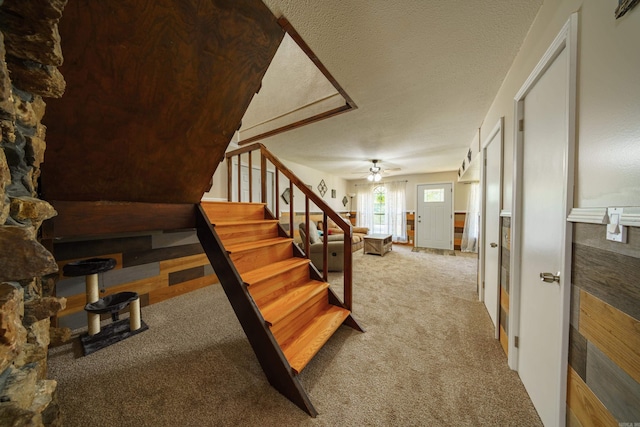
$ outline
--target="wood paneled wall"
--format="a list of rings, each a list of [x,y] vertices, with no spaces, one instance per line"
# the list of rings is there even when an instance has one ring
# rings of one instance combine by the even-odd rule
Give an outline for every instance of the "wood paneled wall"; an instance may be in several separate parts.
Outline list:
[[[456,212],[454,215],[454,250],[460,250],[461,248],[462,237],[464,230],[464,226],[466,218],[466,212]]]
[[[571,319],[568,386],[568,425],[606,425],[614,426],[640,423],[640,228],[628,228],[628,244],[615,243],[605,240],[605,226],[579,223],[574,225],[574,242],[573,246]]]
[[[500,280],[500,313],[499,324],[500,322],[499,338],[502,348],[508,356],[508,338],[509,326],[508,321],[510,301],[509,293],[510,291],[510,284],[509,280],[510,274],[511,226],[511,218],[507,217],[501,217],[501,260],[500,259],[501,268],[499,282]]]
[[[70,261],[94,257],[115,258],[117,264],[114,269],[104,273],[99,278],[100,289],[104,289],[100,296],[126,291],[138,292],[143,307],[219,282],[204,252],[194,230],[175,231],[140,233],[105,237],[97,240],[59,240],[54,242],[53,252],[59,266],[60,278],[56,285],[56,295],[67,298],[67,308],[58,314],[58,325],[75,329],[86,327],[87,323],[84,307],[86,303],[84,277],[62,277],[63,267]]]
[[[47,128],[48,148],[42,174],[42,190],[47,200],[88,201],[120,201],[174,203],[197,203],[209,188],[211,179],[254,94],[259,90],[263,76],[285,34],[271,11],[259,0],[142,0],[119,2],[79,0],[68,3],[59,25],[65,61],[61,69],[67,83],[65,95],[51,103],[43,120]]]

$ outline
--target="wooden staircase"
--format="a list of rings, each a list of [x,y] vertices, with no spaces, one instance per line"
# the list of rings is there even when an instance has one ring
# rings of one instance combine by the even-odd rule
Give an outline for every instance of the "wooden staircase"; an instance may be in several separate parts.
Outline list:
[[[347,308],[339,300],[317,271],[262,203],[202,202],[196,213],[198,233],[201,242],[242,325],[270,383],[284,395],[312,416],[317,414],[298,380],[297,376],[343,323],[361,330]]]

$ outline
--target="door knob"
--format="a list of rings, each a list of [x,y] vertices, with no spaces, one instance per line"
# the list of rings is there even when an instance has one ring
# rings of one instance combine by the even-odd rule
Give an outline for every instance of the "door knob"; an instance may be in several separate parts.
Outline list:
[[[490,245],[493,249],[494,248],[498,246],[497,243],[492,243],[494,242],[490,243]]]
[[[551,283],[555,282],[560,283],[560,272],[557,273],[557,275],[551,274],[553,273],[543,272],[545,273],[540,273],[541,282],[542,281],[547,283]]]

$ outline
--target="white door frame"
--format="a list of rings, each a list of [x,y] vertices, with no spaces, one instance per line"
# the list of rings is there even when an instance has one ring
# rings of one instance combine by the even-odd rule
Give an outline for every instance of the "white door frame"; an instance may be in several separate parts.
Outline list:
[[[416,185],[416,216],[418,213],[418,206],[420,198],[420,192],[419,187],[422,185],[451,185],[451,215],[452,217],[450,223],[450,250],[454,250],[454,230],[453,223],[454,225],[453,217],[455,214],[454,206],[455,198],[455,186],[453,181],[444,181],[440,182],[433,182],[421,183]],[[414,239],[415,237],[414,245],[418,247],[418,228],[421,223],[414,220],[414,226],[416,227],[415,234]]]
[[[503,186],[503,177],[502,173],[504,165],[503,153],[504,139],[504,116],[502,116],[482,144],[480,150],[482,157],[480,178],[481,177],[481,211],[479,238],[479,242],[478,246],[480,254],[479,261],[479,275],[480,279],[479,290],[479,300],[484,302],[485,298],[485,290],[482,285],[485,281],[485,257],[484,244],[486,221],[486,172],[487,150],[488,145],[492,143],[500,143],[500,157],[499,161],[501,170],[500,175],[499,203],[502,210],[503,194],[502,196]],[[500,322],[500,277],[498,277],[498,299],[497,304],[498,312],[496,317],[497,321],[495,327],[495,338],[499,340]],[[498,257],[498,272],[500,272],[501,264],[500,254]],[[500,140],[493,141],[500,132]],[[498,244],[501,249],[501,241]]]
[[[573,205],[576,109],[578,13],[573,13],[560,32],[514,98],[515,110],[514,119],[514,162],[512,195],[513,195],[511,244],[510,279],[511,285],[509,323],[509,349],[508,362],[511,369],[518,370],[518,350],[515,346],[515,337],[519,336],[520,300],[521,227],[522,213],[523,135],[519,125],[524,115],[524,98],[561,52],[566,48],[569,64],[568,71],[567,116],[567,143],[564,155],[564,198],[563,215],[566,220]],[[558,326],[561,330],[561,351],[558,355],[562,364],[557,384],[558,414],[558,425],[565,425],[569,334],[572,227],[565,220],[562,251],[561,276],[563,283],[561,307],[561,322]]]

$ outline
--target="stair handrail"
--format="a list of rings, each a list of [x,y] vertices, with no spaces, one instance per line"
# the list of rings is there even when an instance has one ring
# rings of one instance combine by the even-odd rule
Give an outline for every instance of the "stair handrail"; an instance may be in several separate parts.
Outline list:
[[[227,161],[227,171],[228,201],[232,201],[232,183],[233,177],[232,164],[233,158],[237,156],[238,166],[237,170],[238,186],[238,201],[242,200],[242,181],[241,176],[242,154],[248,154],[248,171],[249,199],[252,203],[252,152],[260,150],[261,196],[261,203],[267,203],[267,188],[266,184],[267,168],[267,159],[275,168],[275,207],[274,218],[280,219],[279,200],[279,171],[289,180],[290,197],[289,204],[289,237],[294,238],[294,187],[301,191],[305,197],[305,229],[304,250],[305,256],[309,258],[310,249],[309,224],[309,203],[313,202],[323,213],[323,258],[322,274],[323,280],[327,282],[328,272],[328,221],[329,217],[344,233],[343,270],[343,284],[344,290],[343,304],[348,310],[352,311],[352,244],[353,232],[351,224],[336,212],[320,197],[314,192],[261,143],[255,143],[226,153],[225,157]]]

